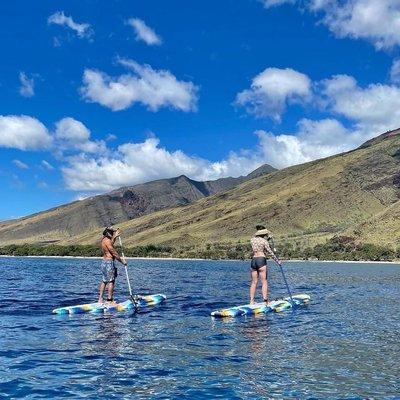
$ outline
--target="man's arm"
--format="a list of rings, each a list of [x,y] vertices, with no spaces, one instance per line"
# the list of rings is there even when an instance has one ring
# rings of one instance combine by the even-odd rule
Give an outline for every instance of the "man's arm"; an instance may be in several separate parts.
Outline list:
[[[120,231],[118,227],[114,232],[112,237],[111,239],[113,246],[116,240],[120,235]]]

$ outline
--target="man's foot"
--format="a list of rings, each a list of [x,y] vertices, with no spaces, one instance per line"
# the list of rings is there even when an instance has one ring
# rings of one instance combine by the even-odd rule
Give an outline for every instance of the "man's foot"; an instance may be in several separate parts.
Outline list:
[[[116,303],[112,297],[111,299],[107,299],[107,305],[112,306],[113,306],[117,305],[117,301]]]
[[[254,299],[251,299],[249,304],[252,305],[256,304],[255,303]]]
[[[104,302],[105,301],[101,298],[99,298],[98,303],[98,304],[102,305]]]

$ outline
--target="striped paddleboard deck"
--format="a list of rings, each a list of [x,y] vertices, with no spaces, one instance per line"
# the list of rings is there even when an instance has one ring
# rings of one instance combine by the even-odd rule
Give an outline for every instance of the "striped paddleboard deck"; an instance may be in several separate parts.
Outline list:
[[[264,302],[251,305],[249,304],[214,311],[210,315],[216,318],[232,317],[236,317],[244,315],[255,315],[263,313],[274,312],[279,312],[283,311],[292,307],[289,297],[284,298],[271,301],[266,305]],[[294,302],[296,307],[300,307],[308,304],[310,300],[310,296],[306,294],[298,294],[292,296]]]
[[[95,303],[91,303],[73,306],[69,306],[65,307],[57,308],[52,311],[53,313],[62,315],[65,314],[77,314],[89,312],[94,313],[112,312],[119,311],[124,311],[131,310],[135,309],[135,306],[131,300],[126,301],[122,302],[115,305],[111,305]],[[150,295],[140,296],[137,301],[139,308],[143,308],[160,304],[166,300],[166,296],[163,294],[156,294]]]

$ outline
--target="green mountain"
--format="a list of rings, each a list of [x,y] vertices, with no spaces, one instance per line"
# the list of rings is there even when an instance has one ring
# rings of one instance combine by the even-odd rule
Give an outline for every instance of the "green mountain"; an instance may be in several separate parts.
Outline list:
[[[96,231],[102,227],[117,224],[167,208],[186,205],[198,200],[229,189],[241,183],[261,175],[275,171],[275,168],[268,165],[263,165],[249,175],[236,178],[224,178],[212,181],[201,182],[190,179],[183,175],[175,178],[158,180],[138,185],[121,188],[105,194],[91,197],[84,200],[75,202],[22,218],[10,221],[0,222],[0,239],[4,244],[15,243],[40,243],[45,244],[62,242],[66,240],[73,241],[76,236],[85,232]]]

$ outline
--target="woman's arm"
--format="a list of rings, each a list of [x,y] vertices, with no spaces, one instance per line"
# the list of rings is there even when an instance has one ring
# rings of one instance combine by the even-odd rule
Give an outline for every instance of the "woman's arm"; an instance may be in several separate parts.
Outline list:
[[[280,262],[271,248],[268,241],[265,238],[264,241],[264,248],[267,253],[273,258],[273,260],[279,264],[280,264]]]

